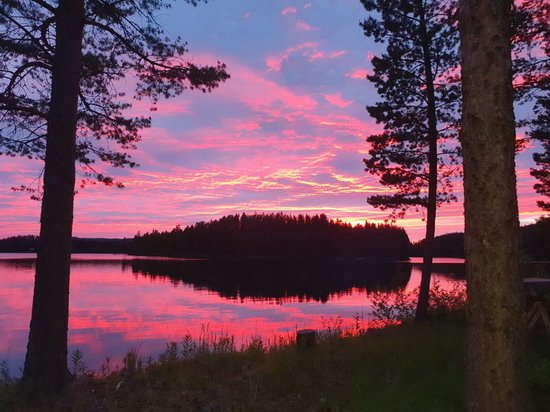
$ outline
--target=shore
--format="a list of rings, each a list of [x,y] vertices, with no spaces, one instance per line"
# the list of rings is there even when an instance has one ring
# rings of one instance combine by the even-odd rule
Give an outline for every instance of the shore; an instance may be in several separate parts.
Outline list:
[[[423,325],[405,325],[372,330],[354,337],[343,338],[331,337],[325,339],[311,350],[300,354],[293,344],[285,343],[267,350],[261,341],[256,341],[243,351],[234,351],[229,341],[221,342],[217,351],[183,360],[183,341],[174,348],[167,345],[167,351],[156,360],[139,360],[131,357],[125,360],[125,367],[115,372],[80,373],[62,396],[54,400],[31,403],[21,394],[16,383],[4,383],[0,385],[0,410],[162,410],[215,411],[251,410],[260,411],[293,410],[466,410],[465,376],[466,370],[464,321],[434,321]],[[550,349],[545,336],[530,336],[527,376],[531,397],[530,410],[546,410],[550,405]]]

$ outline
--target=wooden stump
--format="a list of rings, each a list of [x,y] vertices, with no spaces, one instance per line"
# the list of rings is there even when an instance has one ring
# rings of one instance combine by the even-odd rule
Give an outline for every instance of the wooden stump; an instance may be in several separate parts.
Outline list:
[[[306,352],[312,348],[316,345],[316,331],[312,329],[303,329],[297,331],[296,342],[297,350],[300,354]]]

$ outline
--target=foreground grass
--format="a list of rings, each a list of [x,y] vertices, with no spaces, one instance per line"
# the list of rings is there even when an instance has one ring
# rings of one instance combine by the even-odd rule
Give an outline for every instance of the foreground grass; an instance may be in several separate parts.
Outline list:
[[[222,411],[237,410],[272,411],[314,410],[325,411],[357,410],[390,411],[449,411],[465,409],[465,346],[464,327],[460,324],[431,323],[419,326],[400,326],[378,330],[353,338],[328,340],[306,354],[298,355],[294,346],[281,347],[266,353],[259,347],[253,347],[243,352],[199,356],[189,361],[165,361],[141,370],[117,372],[105,378],[82,377],[72,384],[60,399],[30,405],[12,384],[0,390],[0,410],[156,410]],[[535,383],[531,384],[537,404],[531,405],[533,410],[544,410],[550,386],[550,374],[545,388],[546,372],[550,373],[550,351],[547,342],[531,348],[530,365],[534,365]]]

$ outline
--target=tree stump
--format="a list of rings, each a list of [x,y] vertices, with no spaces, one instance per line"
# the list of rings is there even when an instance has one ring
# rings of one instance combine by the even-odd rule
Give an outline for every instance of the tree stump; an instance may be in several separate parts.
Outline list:
[[[297,350],[300,354],[306,352],[312,348],[316,345],[316,331],[312,329],[303,329],[297,331],[296,342]]]

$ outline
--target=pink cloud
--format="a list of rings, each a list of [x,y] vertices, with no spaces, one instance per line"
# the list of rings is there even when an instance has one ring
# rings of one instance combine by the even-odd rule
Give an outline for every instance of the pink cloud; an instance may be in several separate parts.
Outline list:
[[[199,113],[191,113],[191,104],[181,113],[182,102],[192,101],[188,94],[185,100],[177,99],[164,107],[167,113],[177,116],[178,122],[167,122],[160,110],[152,114],[154,128],[146,130],[134,158],[143,165],[141,169],[123,171],[121,179],[127,184],[124,190],[108,189],[99,185],[86,188],[76,198],[75,236],[131,236],[138,231],[167,230],[179,223],[183,225],[220,217],[225,214],[247,212],[325,213],[331,218],[339,218],[349,223],[383,222],[388,212],[372,208],[366,202],[366,195],[389,192],[388,188],[379,185],[376,177],[370,176],[362,171],[361,158],[367,155],[368,147],[364,140],[367,135],[379,132],[380,127],[366,116],[356,116],[329,105],[344,109],[354,102],[331,90],[322,95],[330,104],[318,104],[314,97],[301,89],[291,89],[271,79],[272,74],[250,68],[237,60],[220,56],[230,67],[232,78],[211,96],[205,97],[224,105],[235,107],[230,116],[219,116],[213,111],[202,125],[187,129],[181,125]],[[0,202],[3,206],[0,218],[0,236],[38,232],[39,203],[28,201],[28,195],[11,193],[10,185],[29,183],[40,163],[3,157],[0,166],[0,175],[7,175],[0,190]],[[526,165],[518,170],[518,188],[520,195],[520,217],[523,223],[529,223],[541,214],[536,205],[537,197],[532,188],[533,180]],[[438,233],[462,230],[463,220],[462,203],[443,206],[438,212]],[[422,238],[425,227],[421,214],[412,214],[397,223],[405,226],[413,240]],[[284,53],[314,53],[319,43],[303,43],[288,49]],[[215,60],[212,56],[202,55],[197,58],[204,64]],[[356,169],[338,166],[346,162],[357,165]],[[325,52],[321,58],[334,56],[340,52]],[[202,103],[202,94],[196,100]]]
[[[260,129],[260,123],[256,120],[252,120],[230,119],[224,119],[223,124],[226,128],[230,130],[243,131],[250,132],[255,131]]]
[[[282,64],[294,53],[306,49],[313,49],[319,46],[319,43],[313,42],[305,42],[288,48],[282,53],[270,56],[266,60],[267,67],[271,70],[278,71],[282,68]]]
[[[295,14],[297,13],[297,9],[296,7],[292,7],[288,6],[284,8],[281,13],[284,17],[285,16],[289,14]]]
[[[229,82],[217,95],[231,94],[234,98],[250,107],[252,110],[274,115],[290,111],[311,110],[317,106],[317,102],[310,95],[296,93],[285,87],[265,78],[262,74],[237,63],[232,63],[233,71],[231,82]],[[246,93],[241,92],[246,89]]]
[[[284,55],[278,55],[274,56],[269,56],[266,60],[266,64],[270,70],[276,71],[280,71],[284,62],[284,61],[288,59],[288,56]]]
[[[301,31],[307,31],[307,32],[311,31],[315,31],[319,30],[319,27],[312,26],[309,24],[301,20],[298,20],[295,25],[296,30]]]
[[[317,49],[321,43],[311,42],[305,42],[307,43],[302,43],[287,49],[282,53],[268,56],[266,60],[266,64],[270,70],[276,71],[280,71],[284,62],[288,60],[293,53],[302,52],[302,56],[306,57],[308,61],[312,62],[313,61],[323,59],[333,59],[338,58],[346,54],[348,50],[325,51]]]
[[[353,103],[353,99],[348,101],[344,99],[340,93],[335,93],[337,94],[323,94],[323,97],[331,104],[341,108],[345,108],[349,106]]]
[[[346,54],[348,52],[345,50],[341,50],[329,52],[326,52],[318,50],[311,50],[313,51],[308,51],[303,54],[308,57],[308,60],[311,61],[322,59],[332,59],[340,57]]]
[[[346,77],[354,79],[360,79],[362,80],[366,78],[366,76],[370,74],[369,70],[365,69],[357,68],[345,74]]]

